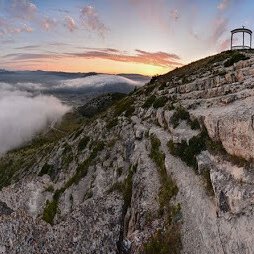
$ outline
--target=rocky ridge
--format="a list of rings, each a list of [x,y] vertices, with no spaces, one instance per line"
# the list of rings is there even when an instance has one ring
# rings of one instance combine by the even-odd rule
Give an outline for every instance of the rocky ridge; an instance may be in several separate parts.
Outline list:
[[[8,179],[0,173],[5,183],[0,193],[1,208],[0,225],[0,253],[205,253],[254,253],[254,226],[253,217],[254,185],[253,162],[254,156],[253,101],[254,56],[252,50],[239,53],[226,52],[199,61],[161,76],[153,78],[150,83],[117,102],[107,110],[82,123],[81,127],[53,144],[42,144],[39,152],[29,150],[34,159],[29,163],[15,164],[15,156],[26,158],[28,151],[22,149],[8,153],[0,162],[0,170],[7,169],[14,163],[15,172]],[[225,67],[224,63],[236,55],[242,54],[250,58]]]

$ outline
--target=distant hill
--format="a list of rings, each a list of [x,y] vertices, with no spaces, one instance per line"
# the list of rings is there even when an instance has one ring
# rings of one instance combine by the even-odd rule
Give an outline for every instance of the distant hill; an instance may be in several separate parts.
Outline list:
[[[116,74],[119,76],[125,77],[129,79],[139,81],[143,81],[148,82],[151,78],[150,76],[146,76],[139,74]]]

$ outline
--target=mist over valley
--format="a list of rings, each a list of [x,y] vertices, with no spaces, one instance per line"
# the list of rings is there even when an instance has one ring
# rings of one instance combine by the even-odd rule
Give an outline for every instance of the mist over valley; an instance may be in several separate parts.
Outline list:
[[[15,72],[2,70],[0,73],[0,149],[0,155],[29,141],[42,131],[53,123],[60,122],[63,115],[74,110],[79,106],[82,106],[93,98],[103,94],[112,93],[120,93],[127,94],[135,88],[144,85],[149,79],[149,77],[138,75],[112,75],[92,73],[84,73],[86,74],[76,73],[46,72],[40,71],[32,72],[28,71],[24,72]]]

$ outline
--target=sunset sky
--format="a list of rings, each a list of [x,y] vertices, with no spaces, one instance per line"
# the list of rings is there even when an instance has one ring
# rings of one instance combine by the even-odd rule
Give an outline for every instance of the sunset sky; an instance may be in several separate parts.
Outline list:
[[[15,70],[49,70],[79,72],[87,72],[92,71],[106,73],[139,73],[149,75],[160,74],[200,58],[225,50],[229,48],[230,30],[243,25],[254,30],[254,2],[250,0],[105,0],[10,0],[0,0],[0,68]]]

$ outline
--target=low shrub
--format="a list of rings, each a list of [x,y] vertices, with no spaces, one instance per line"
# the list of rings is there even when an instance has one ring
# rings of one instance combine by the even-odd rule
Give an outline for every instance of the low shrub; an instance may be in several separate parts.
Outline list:
[[[115,110],[114,115],[115,117],[120,115],[125,112],[125,111],[130,110],[131,107],[133,107],[134,99],[131,97],[127,97],[118,102],[115,106]]]
[[[146,96],[147,96],[151,94],[154,90],[156,86],[156,84],[150,84],[150,83],[145,87],[144,94]]]
[[[118,123],[118,118],[116,117],[114,118],[110,121],[107,123],[106,128],[109,130],[116,126]]]
[[[72,161],[73,161],[74,157],[72,151],[69,152],[69,153],[64,156],[62,160],[63,164],[62,163],[63,167],[67,168]]]
[[[77,139],[81,134],[83,132],[83,128],[80,128],[80,129],[73,133],[73,140]]]
[[[165,106],[166,102],[167,104],[168,98],[164,96],[157,98],[153,103],[153,107],[155,108],[159,108]]]
[[[214,192],[212,182],[210,176],[210,171],[211,170],[207,169],[203,171],[202,174],[203,179],[205,184],[205,188],[208,195],[210,196],[214,196]]]
[[[196,130],[200,129],[200,125],[198,120],[196,119],[194,119],[194,120],[190,122],[191,129]]]
[[[130,207],[131,203],[132,191],[132,182],[133,176],[136,171],[137,167],[137,165],[133,165],[135,166],[130,166],[127,177],[123,182],[118,182],[114,183],[110,189],[109,188],[108,193],[110,193],[116,191],[120,192],[123,196],[124,202],[124,211],[127,211],[128,207]]]
[[[171,139],[168,143],[168,147],[171,154],[175,156],[180,157],[188,166],[193,167],[196,171],[197,169],[197,164],[196,155],[197,155],[202,151],[206,149],[206,143],[207,139],[206,134],[205,136],[203,132],[197,136],[195,136],[189,140],[189,144],[185,141],[180,142],[182,143],[174,143]]]
[[[89,199],[93,197],[93,191],[92,190],[88,190],[85,194],[83,200],[85,200]]]
[[[159,86],[159,90],[164,90],[166,88],[167,84],[166,82],[161,82],[161,85]]]
[[[233,64],[238,62],[242,60],[247,60],[250,58],[248,57],[243,54],[239,53],[236,53],[234,54],[224,63],[224,67],[229,67],[233,65]]]
[[[181,106],[176,108],[174,113],[171,118],[171,123],[172,123],[174,128],[176,128],[179,124],[181,119],[182,120],[186,120],[187,122],[191,122],[190,118],[190,114],[189,113],[184,107]]]
[[[53,185],[49,185],[45,190],[47,192],[54,192],[54,188]]]
[[[189,82],[189,81],[188,77],[184,76],[182,79],[182,84],[190,83]]]
[[[50,176],[51,177],[52,177],[54,172],[54,168],[53,165],[46,163],[45,163],[40,172],[38,176],[42,176],[46,174]]]
[[[156,99],[156,96],[154,95],[150,95],[152,96],[148,97],[142,106],[144,108],[150,108],[153,104]]]
[[[184,120],[190,125],[191,129],[200,129],[200,125],[198,120],[197,119],[191,120],[189,112],[183,107],[181,106],[176,108],[174,113],[170,119],[174,129],[175,128],[179,125],[181,119],[183,122]]]
[[[135,111],[135,107],[133,106],[128,106],[130,107],[126,110],[125,115],[127,117],[128,117],[132,116]]]
[[[150,84],[154,83],[159,77],[159,75],[156,75],[152,76],[151,81],[150,79]]]
[[[78,150],[80,151],[84,150],[87,146],[88,142],[89,144],[90,138],[91,137],[85,136],[79,141],[78,146]]]

